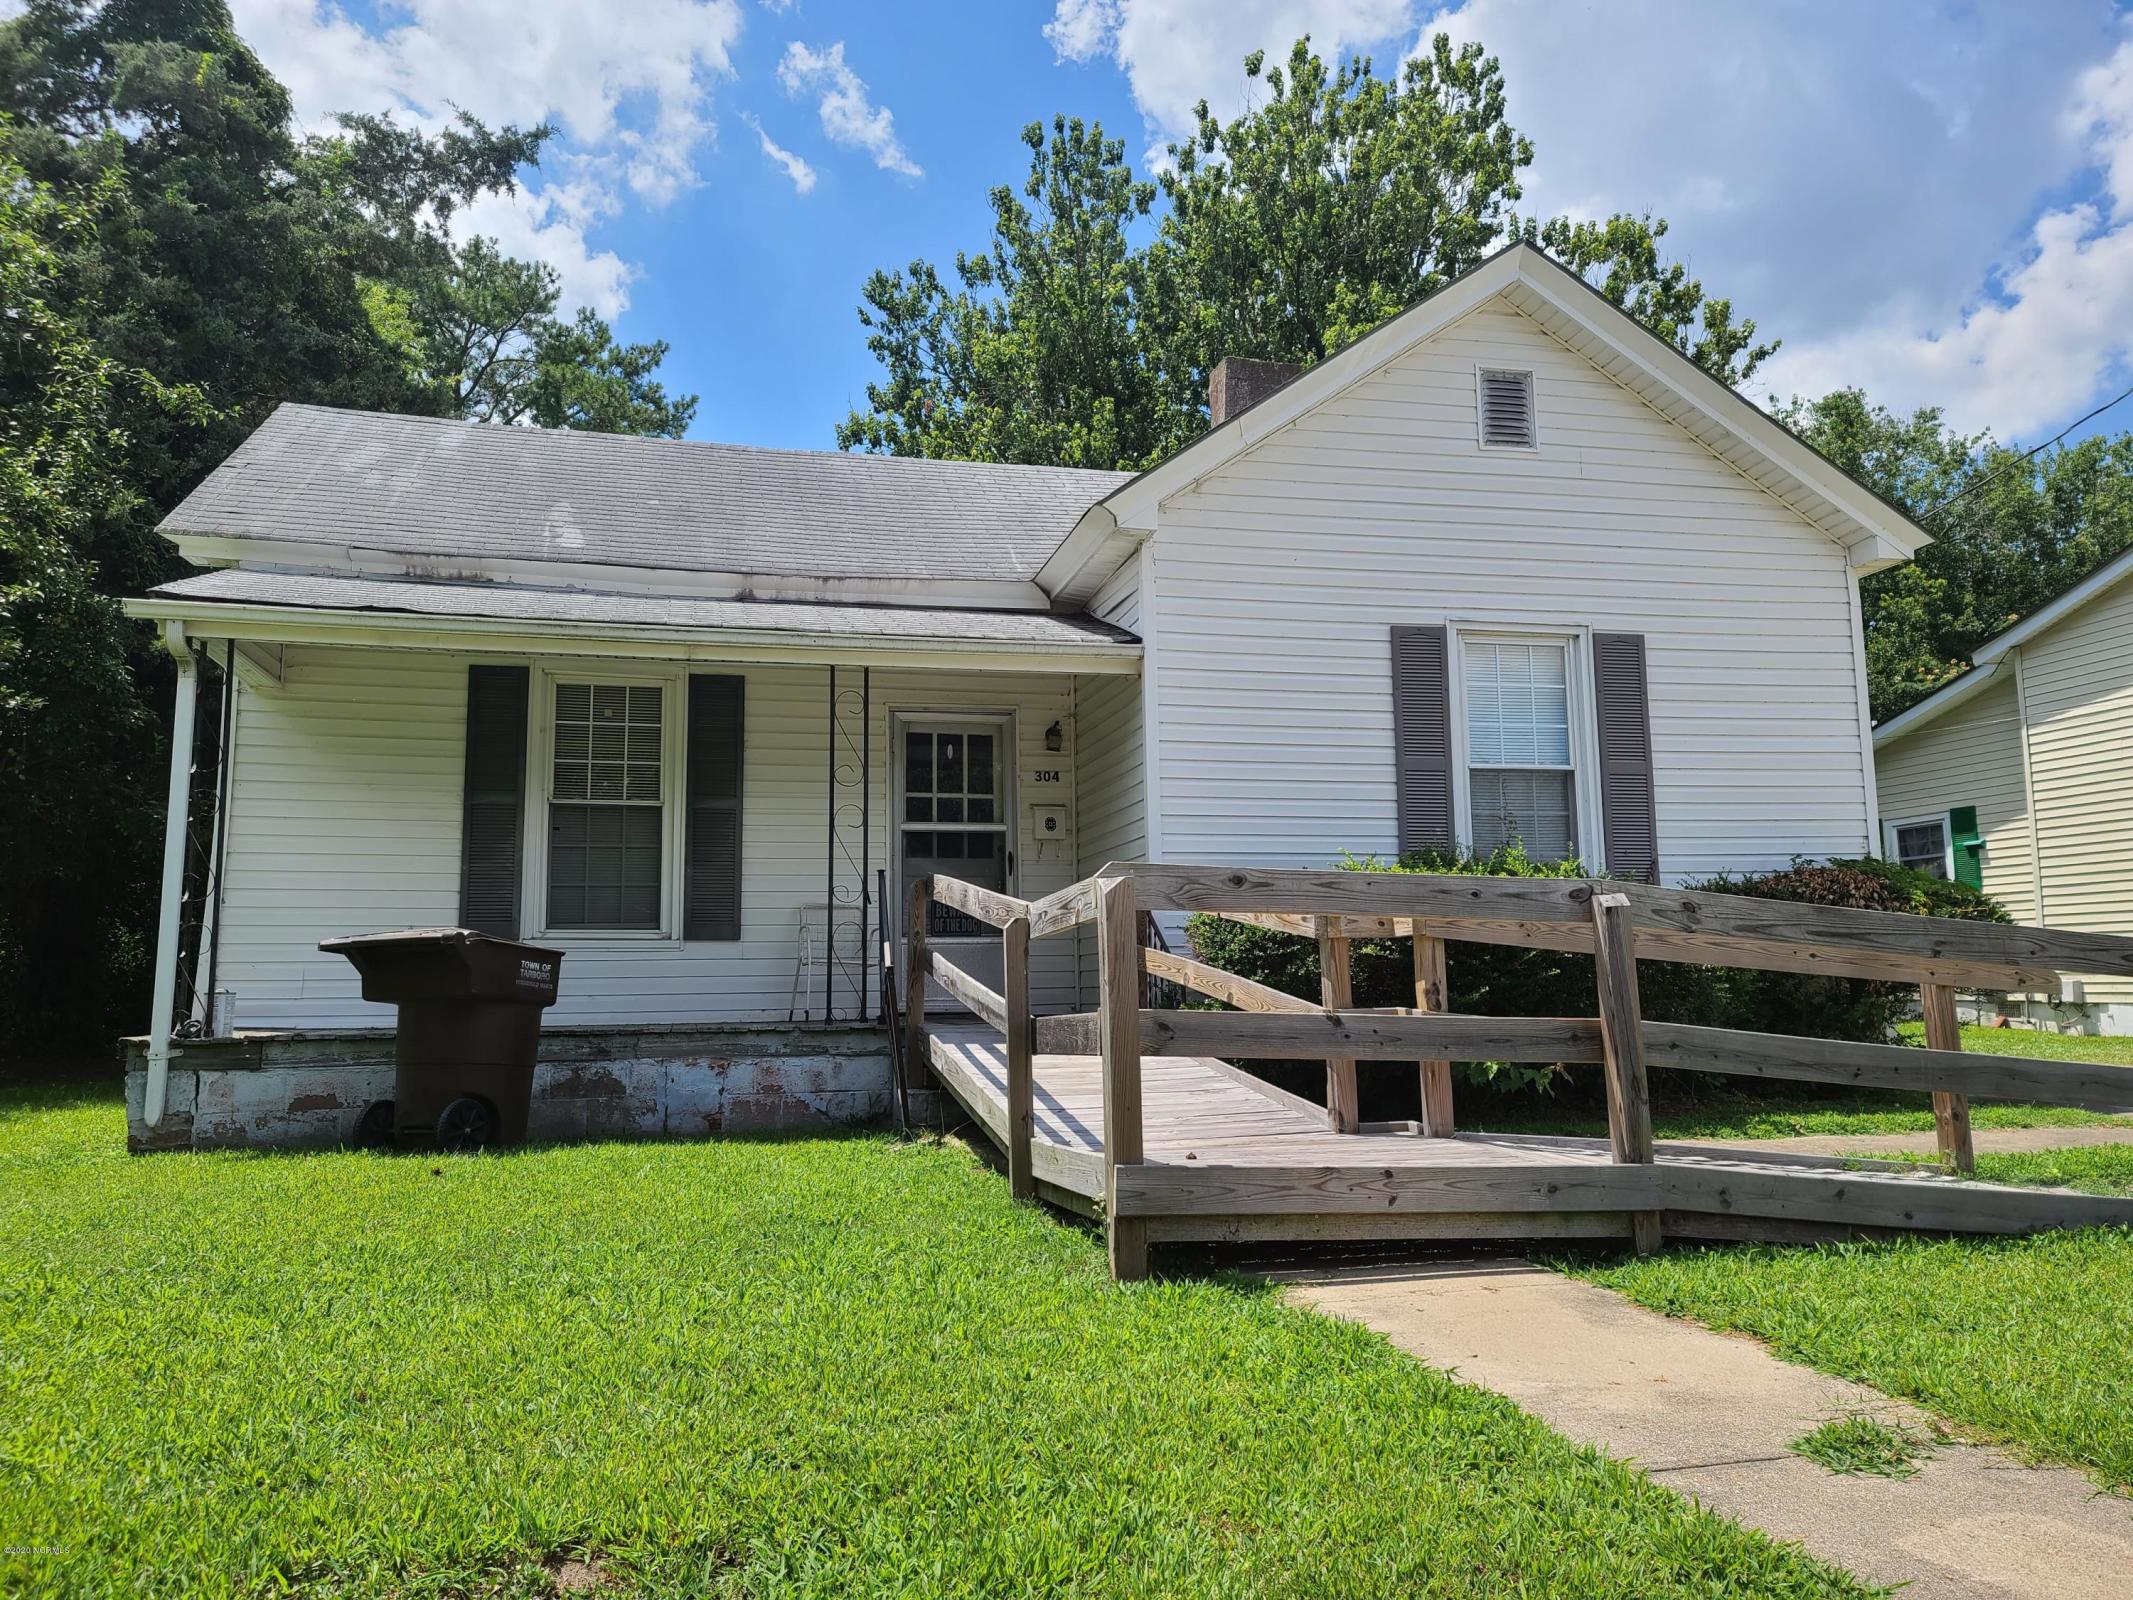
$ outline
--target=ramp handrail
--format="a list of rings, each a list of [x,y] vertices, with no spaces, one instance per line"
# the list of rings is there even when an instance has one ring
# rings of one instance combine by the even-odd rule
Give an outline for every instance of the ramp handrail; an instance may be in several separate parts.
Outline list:
[[[1421,1062],[1424,1117],[1400,1131],[1451,1134],[1450,1061],[1596,1062],[1605,1067],[1611,1149],[1617,1163],[1651,1164],[1649,1066],[1931,1092],[1943,1162],[1970,1171],[1969,1096],[1985,1095],[2101,1109],[2133,1107],[2133,1068],[1962,1052],[1955,991],[2032,989],[2068,974],[2133,976],[2133,938],[1793,903],[1594,879],[1544,879],[1123,864],[1032,902],[942,876],[911,885],[906,1013],[908,1057],[924,1062],[924,987],[928,974],[1007,1039],[1010,1167],[1019,1194],[1036,1192],[1028,1177],[1033,1053],[1097,1055],[1102,1061],[1105,1192],[1113,1271],[1123,1278],[1145,1273],[1145,1220],[1118,1211],[1116,1171],[1142,1162],[1141,1059],[1152,1055],[1325,1060],[1329,1125],[1359,1132],[1356,1062],[1389,1059]],[[1650,959],[1917,984],[1928,1048],[1784,1036],[1643,1020],[1636,965]],[[1594,954],[1599,1002],[1597,1018],[1510,1018],[1455,1015],[1445,1009],[1444,946],[1462,941]],[[1143,921],[1156,912],[1206,912],[1318,940],[1323,984],[1318,1006],[1189,957],[1149,947]],[[1027,941],[1094,922],[1098,932],[1098,1010],[1032,1019]],[[935,899],[1003,932],[1003,992],[995,993],[923,946],[925,910]],[[1348,990],[1350,940],[1408,938],[1415,948],[1415,1007],[1355,1008]],[[1147,976],[1223,1001],[1232,1011],[1157,1009],[1143,999]],[[1657,1245],[1659,1213],[1631,1214],[1638,1248]]]

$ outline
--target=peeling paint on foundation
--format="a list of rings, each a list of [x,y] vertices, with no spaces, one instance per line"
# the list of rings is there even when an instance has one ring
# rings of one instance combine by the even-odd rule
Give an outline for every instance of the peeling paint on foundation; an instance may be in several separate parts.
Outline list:
[[[558,1030],[543,1034],[528,1131],[536,1142],[601,1138],[691,1138],[884,1122],[894,1111],[891,1055],[885,1035],[874,1029],[804,1026],[767,1029]],[[145,1040],[125,1041],[129,1149],[138,1152],[188,1149],[329,1147],[349,1141],[365,1108],[393,1093],[393,1039],[387,1030],[249,1035],[223,1040],[183,1041],[172,1063],[167,1114],[153,1131],[141,1119],[145,1074]]]

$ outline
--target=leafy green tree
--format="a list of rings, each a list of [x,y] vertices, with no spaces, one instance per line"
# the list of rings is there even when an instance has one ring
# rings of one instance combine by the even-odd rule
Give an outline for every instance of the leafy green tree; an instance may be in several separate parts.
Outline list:
[[[89,190],[69,193],[31,181],[16,149],[17,129],[0,119],[0,324],[9,335],[0,341],[0,797],[0,984],[12,1038],[19,1043],[113,1015],[113,998],[138,993],[144,947],[126,914],[147,891],[153,814],[135,800],[135,777],[154,762],[156,733],[127,668],[131,628],[99,585],[90,536],[99,524],[121,523],[135,510],[139,494],[128,479],[125,419],[151,411],[180,433],[214,420],[196,391],[174,388],[100,355],[81,322],[57,307],[70,253],[81,237],[112,221],[126,201],[116,170],[105,165]]]
[[[558,319],[559,279],[552,267],[506,257],[490,240],[475,238],[456,251],[444,266],[394,302],[406,319],[403,337],[411,360],[445,414],[476,421],[681,437],[694,417],[697,396],[669,397],[654,375],[669,349],[665,341],[628,345],[617,342],[608,323],[586,308],[570,319]],[[388,314],[374,302],[373,320]]]
[[[555,319],[551,278],[452,241],[447,228],[470,200],[508,187],[539,154],[549,130],[488,129],[467,116],[432,134],[372,116],[345,117],[331,136],[298,139],[287,94],[237,35],[223,0],[31,0],[0,28],[0,199],[5,201],[0,324],[17,343],[3,355],[0,702],[0,1025],[17,1047],[71,1032],[78,1043],[145,1020],[145,990],[111,975],[105,951],[145,953],[154,897],[169,662],[110,602],[183,570],[154,524],[280,402],[298,401],[443,415],[490,416],[487,397],[462,406],[422,356],[420,332],[438,293],[474,274],[514,275],[547,294],[507,415],[559,425],[678,432],[694,400],[667,398],[654,376],[664,345],[619,345],[599,319]]]
[[[1593,284],[1603,295],[1728,385],[1742,385],[1778,347],[1778,342],[1757,343],[1753,320],[1735,321],[1730,299],[1709,296],[1681,263],[1664,263],[1657,247],[1670,228],[1662,218],[1620,214],[1599,222],[1559,218],[1537,225],[1529,220],[1520,225],[1520,236],[1542,248]]]
[[[957,290],[949,290],[935,266],[918,260],[905,272],[875,271],[867,281],[860,316],[887,381],[869,387],[869,411],[855,413],[837,430],[840,446],[891,454],[1107,467],[1144,461],[1165,452],[1175,429],[1161,399],[1136,312],[1142,265],[1128,232],[1150,209],[1156,188],[1133,177],[1119,141],[1078,119],[1054,118],[1048,139],[1043,124],[1031,123],[1021,135],[1032,152],[1031,172],[1019,192],[1003,184],[990,193],[995,235],[986,253],[956,257]]]
[[[1101,128],[1061,118],[1025,131],[1033,165],[1021,192],[993,191],[993,242],[985,254],[957,256],[952,279],[926,261],[868,278],[860,317],[885,375],[838,431],[840,445],[888,453],[1132,468],[1157,460],[1205,430],[1207,373],[1228,354],[1310,364],[1375,328],[1514,237],[1536,242],[1728,383],[1743,380],[1774,347],[1659,252],[1665,222],[1619,215],[1603,222],[1523,221],[1513,211],[1533,149],[1506,121],[1502,75],[1494,58],[1441,37],[1388,80],[1361,57],[1331,69],[1300,39],[1284,68],[1251,56],[1245,70],[1268,88],[1266,101],[1225,124],[1200,106],[1194,135],[1172,146],[1158,186],[1138,181]]]
[[[2032,458],[1985,435],[1961,435],[1948,430],[1937,408],[1900,416],[1873,404],[1858,390],[1842,390],[1811,402],[1796,400],[1781,412],[1785,421],[1840,466],[1913,514],[1935,538],[1912,562],[1868,578],[1862,586],[1873,715],[1882,721],[1913,705],[1966,669],[1971,651],[2133,544],[2133,434],[2091,437]]]

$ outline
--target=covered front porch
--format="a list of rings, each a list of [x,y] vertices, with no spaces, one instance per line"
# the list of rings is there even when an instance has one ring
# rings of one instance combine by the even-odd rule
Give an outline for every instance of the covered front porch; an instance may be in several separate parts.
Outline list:
[[[567,1055],[648,1064],[612,1098],[638,1106],[601,1124],[643,1133],[709,1132],[729,1099],[770,1127],[820,1110],[857,1121],[889,1111],[879,966],[906,878],[941,872],[1036,896],[1075,881],[1092,827],[1103,850],[1138,823],[1139,644],[1121,629],[1042,614],[596,594],[217,571],[132,604],[158,623],[179,670],[153,1017],[134,1057],[136,1146],[197,1142],[203,1092],[237,1083],[251,1100],[215,1124],[236,1143],[322,1137],[388,1052],[391,1009],[362,1002],[353,969],[316,948],[322,938],[403,927],[473,925],[564,951],[560,997],[547,1019],[543,1077],[572,1082]],[[1032,983],[1058,1009],[1079,1004],[1084,964],[1072,942],[1055,945]],[[767,1059],[811,1060],[798,1100],[769,1112],[749,1088]],[[983,931],[942,906],[929,933],[983,965]],[[263,1104],[281,1091],[244,1061],[310,1062],[290,1080],[295,1113]],[[712,1063],[710,1078],[679,1088],[689,1062]],[[824,1049],[790,1041],[809,1029],[837,1035]],[[348,1083],[322,1087],[314,1069],[330,1060]],[[179,1095],[193,1099],[183,1140],[174,1119]]]

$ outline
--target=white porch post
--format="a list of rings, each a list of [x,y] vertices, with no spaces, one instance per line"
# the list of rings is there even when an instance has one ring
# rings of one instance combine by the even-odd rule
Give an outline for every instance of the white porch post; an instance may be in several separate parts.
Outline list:
[[[165,841],[143,1113],[143,1120],[151,1130],[159,1124],[166,1106],[179,949],[179,935],[197,686],[195,663],[181,622],[165,621],[162,641],[175,660],[177,675],[172,724]]]

